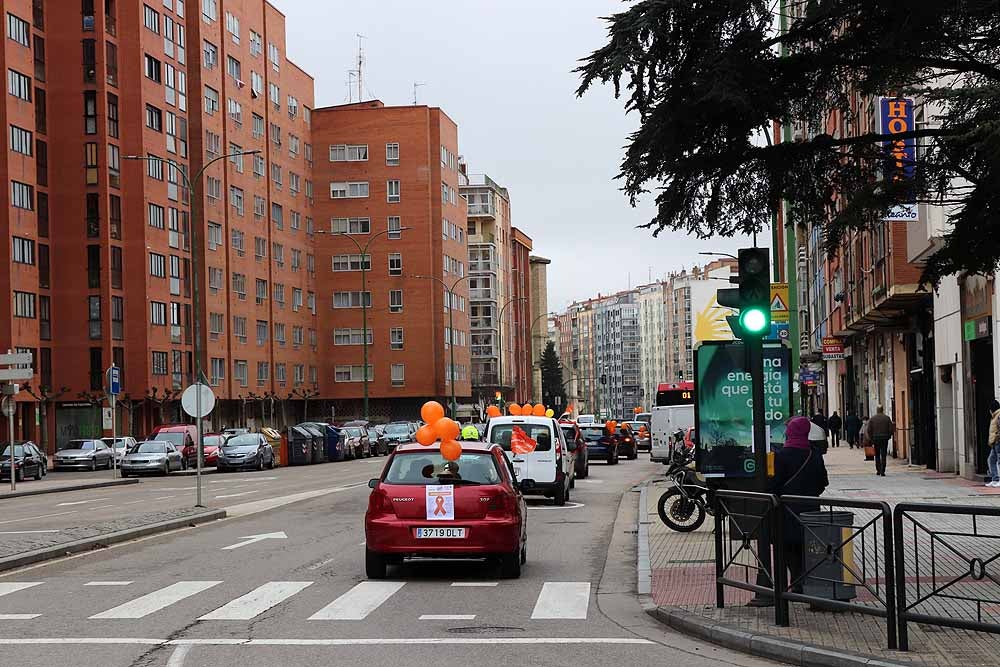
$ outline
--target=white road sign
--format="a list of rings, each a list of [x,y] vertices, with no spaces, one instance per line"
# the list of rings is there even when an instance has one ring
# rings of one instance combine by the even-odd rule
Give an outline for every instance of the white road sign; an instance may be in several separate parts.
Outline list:
[[[197,383],[189,386],[183,393],[181,399],[182,407],[186,414],[195,418],[202,418],[211,413],[214,408],[216,400],[213,391],[209,386],[202,383]],[[199,389],[201,394],[200,405],[198,403],[198,397]]]

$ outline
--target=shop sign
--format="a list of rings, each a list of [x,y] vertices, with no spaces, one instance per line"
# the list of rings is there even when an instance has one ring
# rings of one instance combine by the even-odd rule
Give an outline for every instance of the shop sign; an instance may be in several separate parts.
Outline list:
[[[824,360],[841,360],[846,358],[844,346],[842,339],[835,337],[824,337],[822,340],[822,356]]]
[[[884,143],[887,155],[885,173],[886,178],[893,181],[912,180],[915,172],[916,146],[915,138],[890,140]],[[912,132],[915,128],[913,99],[908,98],[887,98],[881,98],[881,133],[891,135]],[[909,201],[901,202],[892,208],[882,220],[908,222],[918,220],[917,207],[910,196]]]

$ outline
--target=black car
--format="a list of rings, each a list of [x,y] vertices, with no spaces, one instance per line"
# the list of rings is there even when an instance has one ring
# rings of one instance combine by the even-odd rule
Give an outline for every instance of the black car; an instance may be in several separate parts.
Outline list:
[[[37,480],[41,480],[47,473],[47,459],[34,443],[29,441],[15,443],[13,450],[16,468],[15,481],[22,481],[27,477],[33,477]],[[0,479],[10,479],[11,457],[11,448],[9,444],[4,444],[0,453]]]
[[[341,437],[344,443],[345,450],[348,454],[348,458],[362,458],[374,455],[367,430],[364,426],[359,426],[347,425],[340,429]]]
[[[628,426],[620,426],[618,430],[619,450],[620,455],[624,456],[627,460],[634,460],[638,458],[638,444],[636,435]]]
[[[413,429],[413,422],[391,422],[384,427],[384,434],[388,448],[391,452],[398,445],[414,442],[416,429]]]

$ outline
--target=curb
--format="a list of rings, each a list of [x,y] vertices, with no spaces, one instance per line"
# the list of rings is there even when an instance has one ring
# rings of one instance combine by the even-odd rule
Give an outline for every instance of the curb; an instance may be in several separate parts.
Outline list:
[[[802,667],[913,667],[913,663],[896,662],[868,655],[840,651],[796,640],[780,638],[765,634],[753,634],[710,620],[686,610],[671,606],[659,606],[650,600],[651,578],[648,537],[648,515],[645,504],[648,485],[652,480],[646,480],[641,489],[637,539],[638,558],[637,562],[638,592],[644,611],[654,619],[678,632],[751,655]]]
[[[76,491],[92,489],[135,484],[139,483],[139,479],[119,479],[87,484],[83,483],[73,485],[47,489],[21,491],[0,495],[0,501],[15,498],[55,493]]]
[[[0,572],[92,550],[105,548],[111,545],[130,541],[138,538],[167,532],[186,527],[192,527],[200,524],[226,518],[226,510],[209,510],[197,514],[155,523],[64,543],[0,558]]]

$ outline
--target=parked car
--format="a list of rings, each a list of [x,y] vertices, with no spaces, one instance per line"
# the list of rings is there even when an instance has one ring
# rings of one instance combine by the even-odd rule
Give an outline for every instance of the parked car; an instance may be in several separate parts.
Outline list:
[[[616,435],[619,442],[619,454],[629,460],[634,460],[638,458],[638,445],[636,435],[625,423],[618,427]]]
[[[596,416],[593,414],[579,414],[576,420],[578,424],[582,426],[596,423]]]
[[[651,448],[651,439],[647,423],[643,421],[628,421],[623,424],[629,427],[635,439],[637,450],[649,451]]]
[[[56,452],[54,464],[54,470],[75,469],[87,469],[92,471],[101,468],[111,469],[112,465],[113,450],[101,440],[96,439],[71,440],[66,447]]]
[[[182,470],[185,466],[185,460],[183,456],[171,442],[164,440],[155,440],[138,443],[122,460],[121,469],[122,478],[143,473],[157,473],[165,475],[174,470]]]
[[[211,433],[202,435],[203,448],[203,465],[206,467],[216,467],[219,454],[219,449],[232,436],[228,436],[224,433]],[[197,467],[197,447],[192,443],[184,448],[182,453],[185,458],[186,467]]]
[[[388,438],[385,434],[385,425],[374,425],[367,428],[368,433],[371,444],[372,453],[374,456],[387,455],[390,450]]]
[[[239,435],[250,433],[250,430],[247,428],[231,427],[232,428],[227,428],[222,431],[222,435],[226,436],[227,438]]]
[[[219,451],[217,467],[219,471],[223,471],[249,468],[258,470],[274,468],[275,463],[275,455],[272,447],[268,440],[260,433],[249,433],[232,437],[222,444]]]
[[[16,468],[15,477],[16,481],[22,481],[27,477],[32,477],[36,480],[40,480],[47,474],[47,457],[30,441],[14,443],[13,449],[9,443],[0,444],[0,479],[10,479],[11,473],[11,454],[13,450],[14,464]]]
[[[130,436],[123,436],[116,438],[107,437],[100,439],[113,450],[116,462],[120,464],[121,461],[130,449],[134,447],[137,443],[136,439]]]
[[[609,464],[618,464],[619,448],[618,438],[601,425],[581,425],[580,430],[588,450],[588,455],[591,460],[596,459],[605,461]]]
[[[503,577],[518,578],[526,560],[527,510],[513,467],[499,446],[487,443],[464,442],[459,460],[449,463],[442,458],[439,443],[426,447],[415,444],[399,445],[391,454],[380,478],[370,480],[371,493],[365,519],[366,549],[366,574],[371,579],[385,578],[389,565],[401,564],[406,557],[485,558],[498,560]],[[426,499],[427,485],[453,485],[453,515],[444,519],[429,520]]]
[[[413,429],[413,422],[391,422],[385,426],[385,433],[387,444],[390,451],[399,445],[406,444],[414,442],[416,429]]]
[[[569,497],[574,477],[573,455],[576,449],[576,442],[567,443],[557,422],[552,418],[529,416],[501,416],[490,420],[485,441],[500,445],[512,463],[523,493],[553,498],[556,505],[564,505]],[[535,442],[534,450],[526,453],[517,453],[511,450],[516,432],[519,437]]]
[[[575,458],[575,477],[582,479],[589,477],[589,454],[587,446],[579,427],[575,422],[569,421],[560,421],[560,427],[563,431],[564,436],[567,444],[572,441],[576,443]]]
[[[186,461],[189,457],[187,452],[192,451],[197,441],[197,426],[188,424],[171,424],[169,425],[161,425],[154,428],[152,433],[148,439],[171,442]]]
[[[364,458],[372,455],[371,444],[366,428],[362,426],[345,426],[340,429],[341,436],[344,440],[346,449],[351,458]]]

